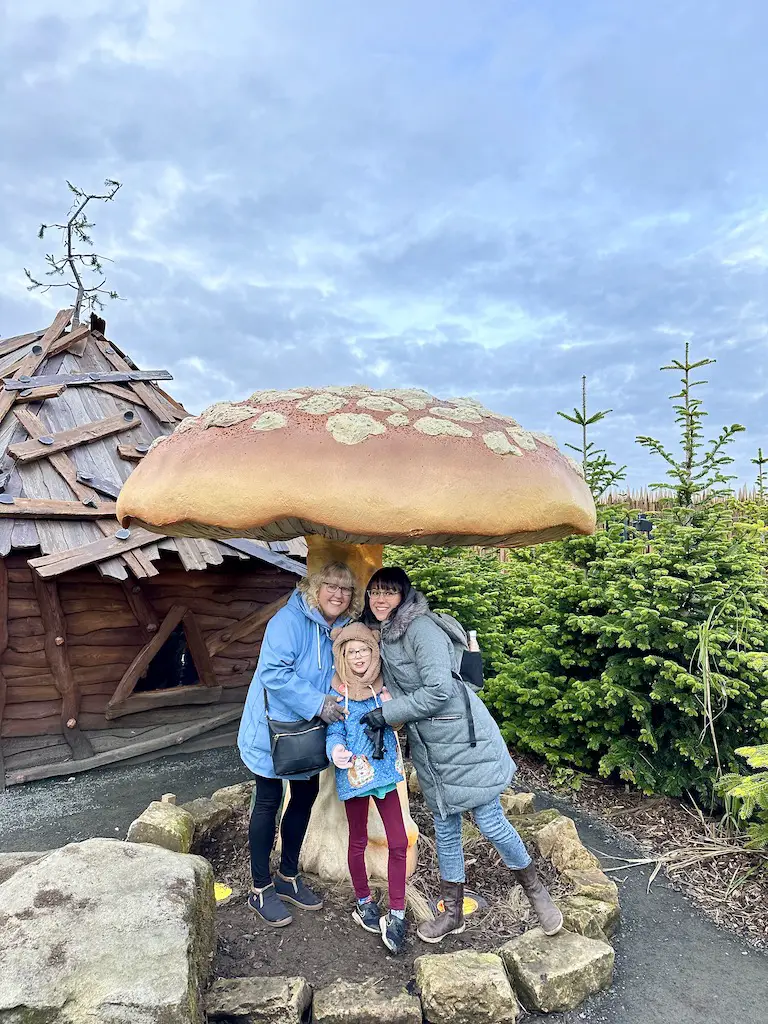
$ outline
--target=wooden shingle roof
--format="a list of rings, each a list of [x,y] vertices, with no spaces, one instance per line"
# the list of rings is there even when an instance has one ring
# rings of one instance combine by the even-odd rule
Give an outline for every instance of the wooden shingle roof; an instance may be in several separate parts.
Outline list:
[[[120,487],[156,437],[173,431],[178,422],[190,414],[157,384],[171,377],[166,371],[140,371],[129,357],[103,335],[104,322],[93,316],[90,324],[70,327],[72,310],[61,311],[48,329],[0,341],[0,558],[15,550],[42,553],[29,562],[42,576],[55,576],[75,565],[95,564],[103,576],[126,580],[129,571],[138,578],[156,575],[161,551],[175,552],[187,571],[219,564],[227,557],[243,559],[255,557],[303,575],[303,567],[287,555],[303,555],[302,543],[268,545],[250,541],[248,549],[211,540],[161,537],[141,531],[121,531],[114,515],[114,502]]]

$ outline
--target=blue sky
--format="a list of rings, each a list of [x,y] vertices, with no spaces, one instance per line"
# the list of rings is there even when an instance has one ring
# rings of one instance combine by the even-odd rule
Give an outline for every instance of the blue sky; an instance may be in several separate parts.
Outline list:
[[[338,383],[423,387],[445,396],[471,394],[524,424],[575,441],[555,412],[578,402],[581,374],[587,374],[593,407],[616,410],[595,435],[639,484],[659,478],[660,469],[633,440],[639,432],[675,440],[669,403],[676,381],[657,370],[691,341],[696,356],[716,356],[708,402],[711,428],[739,420],[749,429],[733,448],[741,479],[753,478],[749,460],[768,439],[768,76],[765,72],[768,5],[761,0],[645,0],[643,4],[610,0],[390,0],[386,5],[349,0],[120,0],[81,0],[65,15],[58,0],[0,4],[0,172],[0,334],[7,336],[46,324],[61,295],[29,295],[21,268],[42,269],[47,245],[35,238],[39,221],[59,219],[68,206],[65,178],[97,190],[107,175],[124,183],[115,203],[94,212],[98,248],[115,260],[108,280],[124,299],[107,307],[108,333],[143,366],[168,368],[175,376],[174,392],[192,411],[263,388]]]

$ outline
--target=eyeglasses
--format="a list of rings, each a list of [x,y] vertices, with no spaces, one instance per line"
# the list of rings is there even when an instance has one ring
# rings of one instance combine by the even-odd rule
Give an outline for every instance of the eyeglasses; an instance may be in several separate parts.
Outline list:
[[[400,593],[398,590],[382,589],[367,590],[367,594],[370,599],[391,598],[399,597]]]
[[[340,593],[346,597],[350,597],[353,592],[353,588],[349,587],[346,587],[336,584],[324,582],[323,584],[331,595],[336,595]]]

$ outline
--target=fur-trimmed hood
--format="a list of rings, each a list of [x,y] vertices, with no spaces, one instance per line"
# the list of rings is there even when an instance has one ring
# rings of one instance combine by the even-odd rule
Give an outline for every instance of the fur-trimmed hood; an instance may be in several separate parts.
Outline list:
[[[362,623],[357,622],[331,631],[335,671],[331,684],[332,689],[351,701],[361,701],[378,696],[383,687],[379,646],[379,632],[368,627]],[[356,676],[345,667],[343,649],[349,641],[356,641],[368,647],[371,651],[371,663],[363,676]]]
[[[398,607],[391,621],[383,623],[381,627],[381,641],[385,644],[391,644],[398,641],[403,637],[414,620],[421,616],[427,616],[438,625],[448,636],[452,642],[467,646],[467,633],[457,620],[448,615],[439,615],[431,611],[426,598],[422,593],[413,589],[409,594],[405,601]]]

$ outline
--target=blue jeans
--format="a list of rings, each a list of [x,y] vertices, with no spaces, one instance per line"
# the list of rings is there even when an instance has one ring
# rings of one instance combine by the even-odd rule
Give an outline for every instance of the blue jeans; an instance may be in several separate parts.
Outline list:
[[[489,803],[474,808],[470,811],[477,827],[486,839],[496,848],[506,866],[512,870],[524,869],[530,863],[531,859],[520,836],[505,817],[499,797]],[[437,854],[441,879],[450,882],[465,882],[465,868],[462,844],[462,816],[459,812],[442,819],[435,816],[434,820]]]

